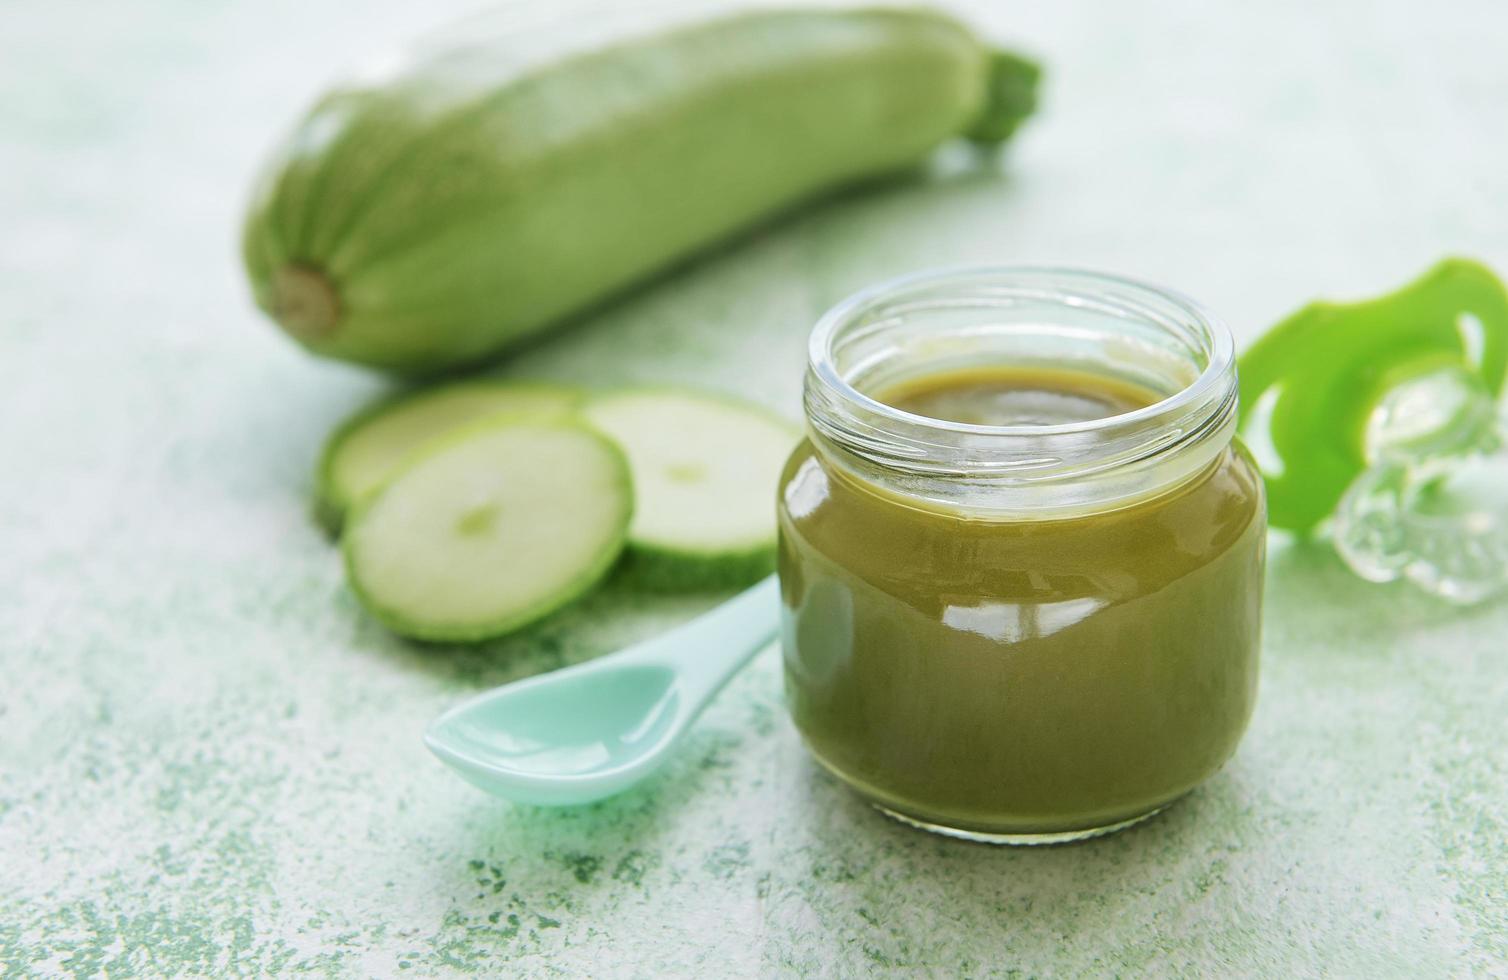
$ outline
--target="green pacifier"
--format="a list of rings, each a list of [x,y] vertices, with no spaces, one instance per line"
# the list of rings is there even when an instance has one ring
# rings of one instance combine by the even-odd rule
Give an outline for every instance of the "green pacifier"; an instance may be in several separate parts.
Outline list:
[[[1508,292],[1490,269],[1465,259],[1446,259],[1420,279],[1392,294],[1359,303],[1314,302],[1276,325],[1239,359],[1242,431],[1257,456],[1267,485],[1271,526],[1309,533],[1328,518],[1336,548],[1356,573],[1374,582],[1403,578],[1453,601],[1474,602],[1508,584],[1508,456],[1498,402],[1508,368]]]

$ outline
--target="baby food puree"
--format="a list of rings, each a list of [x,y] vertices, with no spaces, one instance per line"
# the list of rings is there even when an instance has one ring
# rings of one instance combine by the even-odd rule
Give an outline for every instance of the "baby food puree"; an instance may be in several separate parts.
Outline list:
[[[890,814],[932,830],[995,841],[1028,843],[1072,839],[1113,830],[1154,813],[1213,774],[1233,753],[1250,717],[1256,693],[1265,523],[1261,482],[1245,451],[1232,441],[1227,417],[1235,406],[1207,376],[1229,374],[1215,335],[1182,375],[1157,351],[1136,371],[1130,360],[1095,359],[1008,329],[1008,343],[906,346],[905,338],[928,313],[907,293],[906,314],[885,328],[899,331],[891,357],[866,359],[851,384],[818,364],[808,382],[811,435],[789,459],[781,486],[779,566],[785,610],[785,679],[792,716],[816,760]],[[1197,380],[1177,390],[1211,387],[1197,405],[1159,407],[1195,368]],[[816,359],[830,358],[846,336],[842,324],[812,348]],[[1029,498],[1009,496],[1039,465],[1032,453],[1050,461]],[[1005,466],[987,440],[1016,439]],[[920,467],[917,454],[929,448],[936,468]],[[1120,314],[1100,324],[1106,343]],[[1127,453],[1127,430],[1143,438]],[[1111,280],[1113,290],[1145,288]]]

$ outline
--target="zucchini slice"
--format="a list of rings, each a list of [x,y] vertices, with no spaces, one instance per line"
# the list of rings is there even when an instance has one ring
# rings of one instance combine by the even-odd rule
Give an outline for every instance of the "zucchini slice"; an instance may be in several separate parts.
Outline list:
[[[462,430],[412,458],[385,485],[355,506],[342,541],[348,577],[359,600],[379,621],[400,635],[436,641],[477,641],[505,634],[535,621],[581,596],[607,573],[623,549],[634,503],[628,465],[621,451],[605,437],[575,421],[507,418]]]
[[[432,440],[487,417],[508,414],[533,417],[562,418],[577,409],[584,394],[568,386],[529,382],[468,381],[450,384],[383,401],[348,420],[327,441],[317,471],[316,512],[321,522],[333,533],[338,531],[348,509],[359,499],[382,485],[408,457]]]
[[[764,409],[712,395],[685,390],[649,389],[613,393],[590,399],[582,410],[585,420],[619,444],[630,461],[637,506],[630,529],[627,575],[644,588],[668,591],[728,588],[753,582],[773,570],[776,538],[775,501],[779,473],[799,438],[798,429]]]

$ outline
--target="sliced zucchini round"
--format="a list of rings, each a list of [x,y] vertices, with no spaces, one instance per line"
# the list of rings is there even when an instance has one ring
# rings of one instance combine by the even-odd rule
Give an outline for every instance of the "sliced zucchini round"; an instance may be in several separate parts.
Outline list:
[[[500,636],[540,619],[584,594],[610,570],[623,548],[634,502],[628,465],[623,453],[605,437],[578,422],[506,417],[460,431],[410,459],[387,483],[355,505],[342,540],[348,578],[361,603],[388,628],[405,636],[436,641],[474,641]]]
[[[627,455],[633,475],[636,509],[630,529],[626,574],[642,587],[663,590],[694,590],[733,587],[754,581],[773,570],[776,534],[775,501],[778,478],[785,461],[800,436],[796,428],[764,409],[704,393],[671,389],[645,389],[613,393],[590,399],[581,411],[588,422],[618,443]]]
[[[436,438],[490,416],[508,414],[559,419],[575,410],[583,400],[583,392],[567,386],[533,382],[463,381],[383,401],[355,415],[332,434],[323,451],[318,470],[316,511],[323,525],[337,533],[348,509],[359,499],[382,485],[410,455]]]

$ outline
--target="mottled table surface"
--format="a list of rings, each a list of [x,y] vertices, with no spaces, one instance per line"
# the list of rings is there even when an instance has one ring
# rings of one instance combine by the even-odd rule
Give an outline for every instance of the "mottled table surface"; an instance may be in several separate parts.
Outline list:
[[[460,783],[427,754],[417,737],[429,717],[478,688],[594,656],[710,606],[719,596],[654,601],[614,588],[518,637],[473,650],[422,649],[391,638],[363,618],[344,585],[337,556],[308,518],[311,463],[331,425],[384,389],[379,378],[302,356],[252,310],[233,250],[240,206],[260,152],[337,68],[443,18],[466,4],[148,1],[21,3],[0,6],[0,973],[227,973],[635,975],[1234,973],[1434,976],[1508,970],[1508,604],[1462,612],[1407,590],[1353,581],[1326,549],[1273,542],[1260,709],[1240,753],[1222,774],[1160,818],[1111,839],[1058,849],[1000,850],[925,836],[878,817],[807,761],[783,712],[773,649],[724,693],[669,770],[639,791],[585,810],[510,807]],[[1245,338],[1313,295],[1359,296],[1403,282],[1449,251],[1508,267],[1507,7],[1500,3],[1071,3],[979,5],[994,32],[1044,56],[1051,69],[1044,110],[998,169],[944,163],[934,177],[836,201],[750,236],[506,364],[504,372],[598,383],[669,381],[719,386],[795,415],[805,333],[821,309],[866,282],[926,265],[981,261],[1072,262],[1167,282],[1206,301]]]

